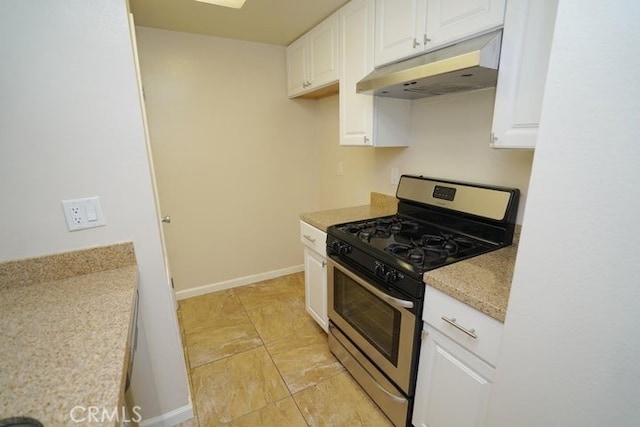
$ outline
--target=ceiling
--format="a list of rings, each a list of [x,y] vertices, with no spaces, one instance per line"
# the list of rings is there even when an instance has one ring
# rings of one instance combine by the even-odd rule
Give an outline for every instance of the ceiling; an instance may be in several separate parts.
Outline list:
[[[141,26],[244,40],[286,46],[334,12],[349,0],[247,0],[242,9],[233,9],[190,0],[129,0],[130,6],[136,25]]]

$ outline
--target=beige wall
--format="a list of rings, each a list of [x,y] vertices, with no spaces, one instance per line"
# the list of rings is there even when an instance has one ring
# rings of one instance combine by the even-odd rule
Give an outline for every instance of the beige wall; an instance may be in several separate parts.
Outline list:
[[[357,205],[368,204],[373,183],[376,149],[364,147],[339,147],[339,120],[338,95],[330,97],[318,100],[316,108],[316,136],[320,154],[318,163],[319,167],[319,183],[318,188],[320,205],[320,209],[331,209]],[[339,163],[342,163],[343,175],[338,175]]]
[[[409,148],[338,147],[338,102],[337,96],[318,101],[318,116],[325,121],[319,129],[321,156],[320,204],[322,209],[366,203],[370,190],[395,195],[396,187],[390,183],[391,168],[398,168],[401,173],[413,174],[516,187],[523,193],[519,216],[520,224],[524,207],[534,151],[520,150],[498,150],[489,148],[494,90],[421,99],[413,101],[411,123],[411,139]],[[344,176],[337,176],[338,161],[344,163]]]
[[[313,136],[315,101],[289,100],[286,95],[285,49],[277,46],[138,27],[137,32],[141,70],[162,213],[171,215],[172,223],[164,228],[175,286],[178,291],[302,265],[298,221],[300,212],[318,209],[318,149]]]
[[[367,204],[371,190],[394,195],[396,187],[390,184],[391,167],[399,168],[400,172],[518,187],[526,194],[533,155],[531,151],[495,150],[488,147],[494,94],[492,90],[462,95],[453,95],[413,101],[411,122],[411,146],[407,148],[339,147],[338,96],[333,96],[316,101],[287,99],[286,94],[285,52],[283,47],[138,27],[140,59],[153,152],[163,213],[172,215],[172,224],[164,227],[176,290],[184,290],[289,268],[302,263],[297,224],[300,212]],[[343,174],[337,173],[341,163]]]

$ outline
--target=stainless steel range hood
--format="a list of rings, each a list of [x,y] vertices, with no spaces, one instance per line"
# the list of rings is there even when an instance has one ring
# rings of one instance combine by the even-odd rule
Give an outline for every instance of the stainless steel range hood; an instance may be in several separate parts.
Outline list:
[[[364,94],[369,94],[386,97],[412,99],[428,97],[457,92],[463,92],[496,86],[501,43],[502,30],[499,30],[438,50],[410,59],[378,68],[356,84],[356,92]]]

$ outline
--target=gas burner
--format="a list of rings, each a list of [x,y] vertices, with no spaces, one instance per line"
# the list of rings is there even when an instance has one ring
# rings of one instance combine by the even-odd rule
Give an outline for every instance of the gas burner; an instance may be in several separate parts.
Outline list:
[[[427,250],[441,253],[445,253],[448,255],[455,255],[458,251],[458,245],[455,238],[454,239],[450,233],[441,232],[441,235],[424,235],[417,241],[412,240],[412,243]]]
[[[365,224],[348,224],[344,226],[344,231],[351,234],[356,234],[360,232],[362,230],[368,226]]]
[[[472,249],[478,246],[477,242],[462,236],[458,236],[454,237],[452,233],[442,231],[439,235],[433,235],[429,234],[421,236],[421,238],[416,240],[412,239],[411,243],[426,250],[436,252],[450,256],[456,256],[460,251]]]
[[[417,222],[401,218],[397,217],[385,217],[344,225],[342,229],[347,233],[357,236],[360,239],[367,242],[374,238],[381,239],[388,239],[392,236],[399,233],[408,233],[406,234],[416,233],[420,226]]]
[[[358,233],[358,237],[363,240],[370,241],[372,237],[380,237],[384,238],[388,237],[388,234],[386,229],[384,228],[376,227],[372,229],[370,228],[363,230]]]
[[[400,259],[408,262],[418,267],[428,267],[433,268],[464,256],[468,255],[470,251],[474,250],[479,247],[479,243],[468,238],[460,236],[455,236],[452,232],[440,231],[440,234],[424,234],[419,238],[415,238],[403,239],[403,242],[390,242],[383,250]]]
[[[390,253],[396,257],[409,262],[417,266],[423,266],[428,263],[433,264],[444,263],[447,257],[446,253],[440,250],[432,250],[419,246],[412,242],[411,244],[407,244],[395,243],[391,244],[385,248],[385,251]]]

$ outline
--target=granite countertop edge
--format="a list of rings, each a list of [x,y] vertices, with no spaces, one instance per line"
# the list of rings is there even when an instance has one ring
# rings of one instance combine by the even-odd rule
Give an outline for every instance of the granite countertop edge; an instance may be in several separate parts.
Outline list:
[[[505,321],[518,247],[521,226],[517,224],[513,244],[507,247],[465,260],[451,265],[426,272],[423,277],[424,283],[472,307],[502,323]]]
[[[77,425],[70,416],[75,407],[96,407],[110,411],[121,411],[128,359],[131,325],[138,279],[138,271],[131,242],[70,252],[49,256],[46,262],[40,258],[0,263],[0,271],[19,272],[14,283],[5,282],[5,286],[0,286],[0,311],[4,313],[0,321],[0,359],[4,361],[0,372],[0,413],[4,416],[28,416],[39,420],[45,425]],[[42,282],[33,282],[34,273],[24,273],[15,262],[21,262],[26,270],[36,266],[48,272],[43,277],[57,277],[50,272],[55,270],[61,278]],[[76,256],[84,266],[83,274],[67,277],[63,266],[76,263]],[[96,425],[115,425],[114,419]],[[80,409],[75,409],[78,416],[87,415]],[[99,261],[92,264],[91,258]]]
[[[380,193],[372,192],[370,195],[370,204],[343,208],[306,212],[300,215],[301,220],[317,228],[326,233],[328,227],[332,225],[354,221],[384,216],[392,215],[397,213],[397,200],[395,197]]]

